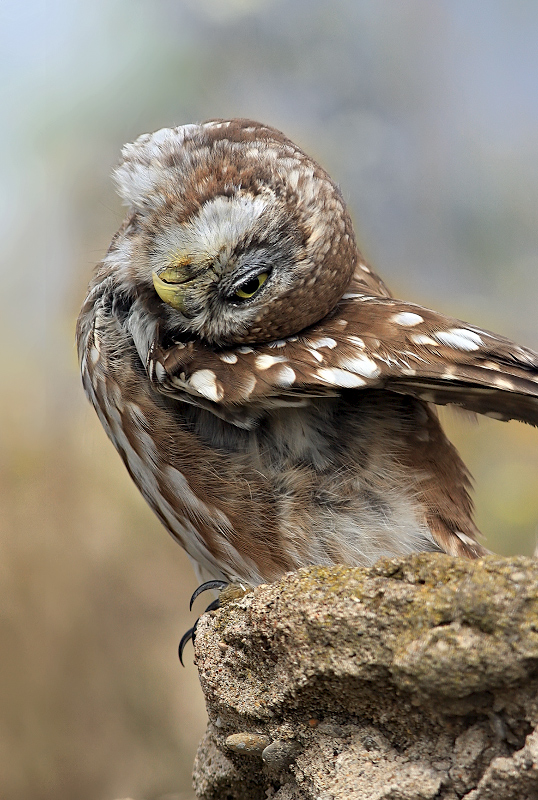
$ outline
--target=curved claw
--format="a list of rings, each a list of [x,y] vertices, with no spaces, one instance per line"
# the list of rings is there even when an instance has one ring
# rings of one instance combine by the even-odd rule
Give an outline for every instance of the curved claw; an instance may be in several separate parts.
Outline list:
[[[190,640],[194,643],[196,635],[196,631],[199,620],[198,618],[193,627],[188,630],[182,637],[179,644],[178,651],[179,660],[183,667],[184,665],[183,659],[183,652],[185,647],[189,640]],[[220,607],[220,600],[217,598],[210,603],[205,610],[204,613],[216,610]],[[216,587],[204,587],[207,588],[218,588]]]
[[[186,631],[182,637],[179,644],[178,650],[178,654],[180,662],[183,667],[185,666],[183,660],[183,652],[186,645],[188,641],[192,640],[194,643],[195,633],[195,626]]]
[[[190,603],[190,610],[192,610],[192,606],[195,600],[199,595],[207,590],[214,589],[218,589],[220,590],[227,586],[230,582],[226,581],[214,579],[205,582],[198,587],[194,592],[191,598]]]

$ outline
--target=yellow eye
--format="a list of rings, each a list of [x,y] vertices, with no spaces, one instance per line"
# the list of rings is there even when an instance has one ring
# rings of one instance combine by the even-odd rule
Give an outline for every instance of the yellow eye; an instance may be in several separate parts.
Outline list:
[[[251,279],[250,279],[240,286],[235,292],[235,297],[243,299],[248,299],[254,295],[258,291],[268,278],[268,272],[263,272]]]

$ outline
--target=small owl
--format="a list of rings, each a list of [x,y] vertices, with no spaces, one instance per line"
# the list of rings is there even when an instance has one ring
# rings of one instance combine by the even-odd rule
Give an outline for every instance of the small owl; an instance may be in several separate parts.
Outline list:
[[[249,120],[218,120],[157,131],[125,146],[115,178],[129,212],[94,275],[78,321],[77,334],[84,389],[138,488],[171,535],[187,550],[200,579],[239,580],[255,585],[306,565],[370,565],[380,557],[434,550],[474,558],[484,553],[472,515],[469,473],[440,426],[434,404],[452,404],[502,420],[518,419],[538,426],[538,355],[504,338],[408,302],[394,299],[360,254],[341,193],[325,171],[279,131]]]

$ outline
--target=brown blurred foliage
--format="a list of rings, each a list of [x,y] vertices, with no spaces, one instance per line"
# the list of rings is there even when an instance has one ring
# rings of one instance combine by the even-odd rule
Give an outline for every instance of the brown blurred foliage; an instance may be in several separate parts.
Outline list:
[[[186,557],[160,527],[134,488],[90,408],[77,402],[77,413],[61,428],[35,437],[23,420],[32,408],[12,405],[4,400],[1,414],[7,422],[0,488],[1,503],[0,638],[2,651],[0,689],[0,796],[13,800],[68,798],[96,800],[145,791],[148,797],[189,788],[193,756],[204,726],[204,708],[195,670],[187,654],[187,669],[182,670],[177,659],[177,641],[193,620],[188,614],[188,597],[196,584]]]

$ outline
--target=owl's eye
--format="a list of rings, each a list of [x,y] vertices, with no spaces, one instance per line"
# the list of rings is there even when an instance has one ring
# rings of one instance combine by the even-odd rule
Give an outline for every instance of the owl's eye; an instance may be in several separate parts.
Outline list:
[[[268,272],[262,272],[239,286],[235,291],[234,296],[235,298],[246,299],[250,298],[258,291],[268,278]]]

